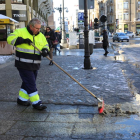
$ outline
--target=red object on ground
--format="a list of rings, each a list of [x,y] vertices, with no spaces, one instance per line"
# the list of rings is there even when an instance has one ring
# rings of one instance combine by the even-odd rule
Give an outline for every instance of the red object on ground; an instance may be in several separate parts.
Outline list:
[[[102,107],[98,108],[98,110],[99,114],[103,113],[104,109],[104,100],[102,103]]]

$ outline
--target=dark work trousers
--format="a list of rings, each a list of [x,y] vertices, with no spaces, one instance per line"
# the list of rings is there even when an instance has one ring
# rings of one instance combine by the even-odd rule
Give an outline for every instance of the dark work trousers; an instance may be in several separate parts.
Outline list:
[[[36,80],[38,71],[37,70],[33,71],[22,69],[17,68],[19,72],[20,76],[22,80],[22,83],[21,88],[25,90],[25,92],[26,90],[28,94],[30,94],[36,91],[37,91],[36,84]]]
[[[105,54],[107,54],[108,53],[107,48],[107,46],[103,46],[104,51],[105,49]]]

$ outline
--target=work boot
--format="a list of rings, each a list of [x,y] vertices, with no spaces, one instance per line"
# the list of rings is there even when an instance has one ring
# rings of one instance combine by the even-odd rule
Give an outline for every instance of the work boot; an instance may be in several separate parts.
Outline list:
[[[53,65],[53,61],[50,61],[49,65]]]
[[[41,104],[36,104],[38,105],[33,105],[33,108],[39,110],[43,110],[47,108],[45,105]]]
[[[28,101],[23,101],[18,98],[17,99],[17,104],[24,106],[30,106],[30,102]]]

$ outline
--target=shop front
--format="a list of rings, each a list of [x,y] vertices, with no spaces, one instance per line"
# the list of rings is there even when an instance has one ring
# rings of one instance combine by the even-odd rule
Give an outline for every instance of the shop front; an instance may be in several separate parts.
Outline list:
[[[15,50],[11,44],[10,46],[7,42],[7,38],[10,33],[12,33],[15,25],[14,26],[14,21],[16,22],[18,22],[10,18],[0,14],[0,55],[4,55],[11,54],[15,53]]]
[[[136,24],[136,32],[138,36],[140,33],[140,24]]]
[[[113,26],[112,24],[108,26],[110,34],[111,33],[115,32],[114,31],[114,24]]]
[[[128,29],[128,24],[124,24],[124,33],[127,33]]]
[[[25,23],[27,20],[27,14],[26,10],[12,10],[12,18],[20,23],[17,24],[19,25],[15,27],[16,29],[19,28],[24,28],[26,26]]]

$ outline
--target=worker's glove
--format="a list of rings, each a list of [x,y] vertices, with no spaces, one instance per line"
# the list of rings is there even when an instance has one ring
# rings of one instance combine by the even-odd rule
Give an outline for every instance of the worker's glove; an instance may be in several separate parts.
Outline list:
[[[41,55],[44,57],[46,57],[49,53],[48,49],[47,48],[43,48],[45,49],[42,49],[42,51]]]
[[[28,39],[23,39],[23,43],[27,43],[27,44],[31,45],[31,43],[33,43],[30,39],[26,38]]]
[[[30,45],[31,42],[32,44],[32,41],[31,40],[27,38],[28,39],[23,39],[22,37],[18,37],[14,45],[14,46],[19,45],[25,43],[26,43]]]

